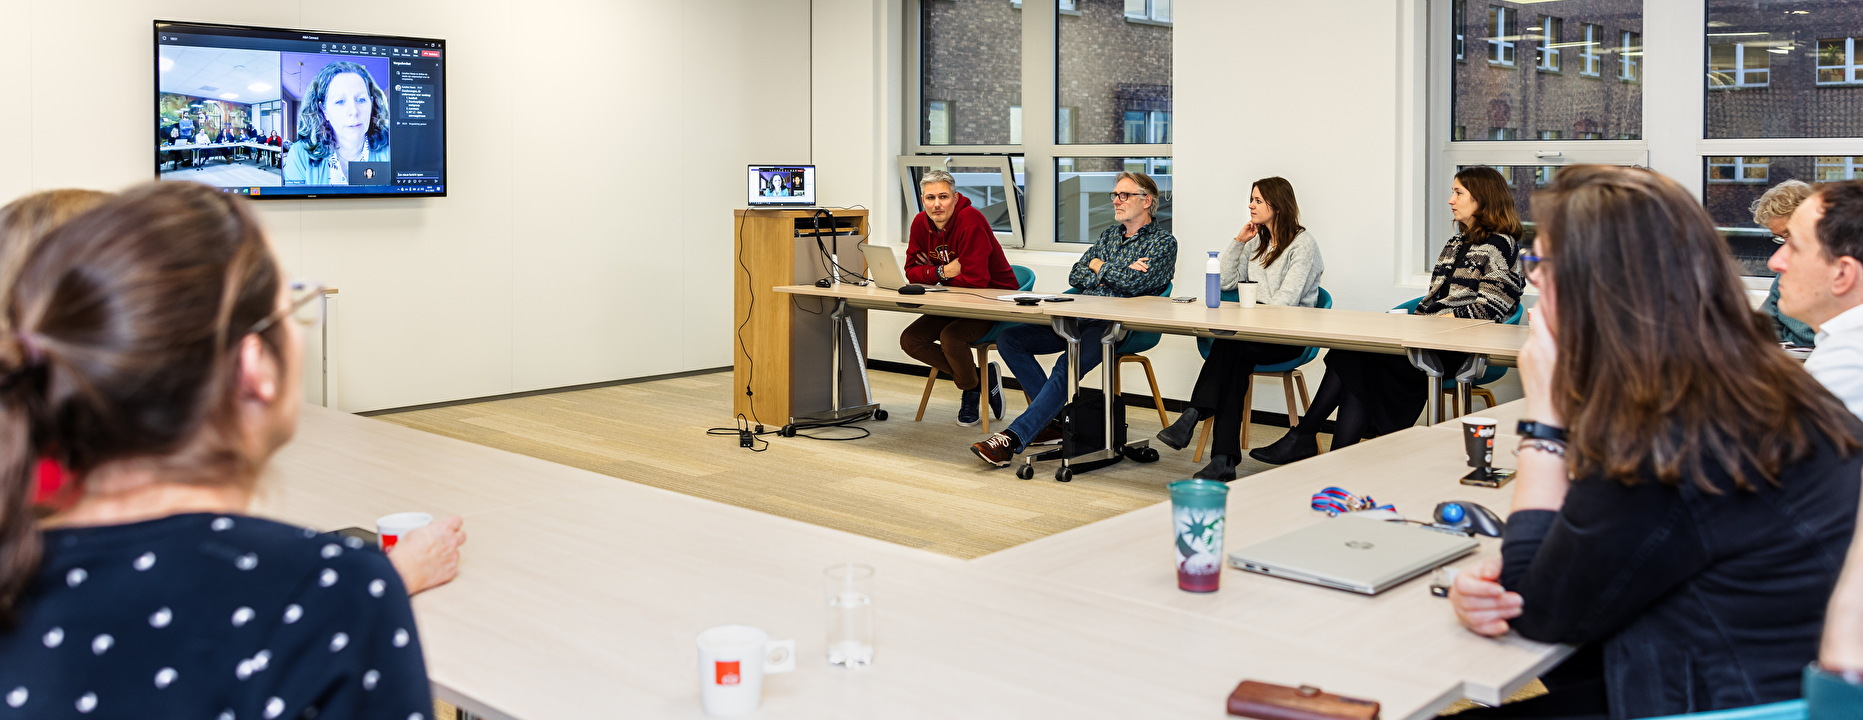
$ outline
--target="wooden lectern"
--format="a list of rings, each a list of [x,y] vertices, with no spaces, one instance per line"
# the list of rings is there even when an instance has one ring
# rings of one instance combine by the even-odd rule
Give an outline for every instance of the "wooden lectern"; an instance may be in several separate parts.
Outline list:
[[[835,275],[830,256],[842,267],[861,273],[866,267],[857,244],[868,235],[868,211],[859,209],[735,209],[733,346],[734,354],[734,413],[769,429],[839,412],[831,398],[840,397],[842,407],[869,403],[863,366],[842,373],[838,383],[832,382],[835,348],[839,347],[843,369],[856,364],[867,354],[855,346],[865,335],[865,310],[849,310],[845,326],[831,318],[832,302],[818,298],[800,298],[772,291],[775,286],[809,284]]]

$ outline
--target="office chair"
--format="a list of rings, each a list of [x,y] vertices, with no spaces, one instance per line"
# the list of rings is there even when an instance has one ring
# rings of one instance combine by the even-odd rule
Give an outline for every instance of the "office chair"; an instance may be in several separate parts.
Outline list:
[[[996,346],[995,340],[1001,332],[1017,323],[999,322],[983,336],[970,345],[975,348],[977,367],[983,375],[984,393],[980,403],[981,428],[985,435],[989,435],[992,417],[988,403],[987,367],[989,354]],[[1033,289],[1036,278],[1035,273],[1028,267],[1012,264],[1010,267],[1015,274],[1021,292],[1027,292]],[[936,369],[931,369],[925,386],[917,413],[914,418],[915,422],[921,421],[939,374]],[[1005,404],[1008,398],[1005,392]]]
[[[1250,426],[1252,418],[1253,378],[1263,376],[1280,378],[1284,391],[1290,429],[1310,405],[1310,397],[1301,368],[1318,356],[1319,347],[1306,347],[1299,356],[1286,362],[1255,366],[1244,398],[1241,435],[1241,446],[1246,451],[1249,447]],[[1196,450],[1193,455],[1193,462],[1201,461],[1212,431],[1214,417],[1202,421]],[[1322,286],[1318,291],[1317,309],[1329,309],[1333,307],[1333,299]],[[1200,354],[1207,359],[1214,339],[1199,337],[1197,343]],[[1222,292],[1222,301],[1237,301],[1236,290]],[[1295,406],[1295,390],[1298,386],[1300,406]]]
[[[1740,708],[1665,716],[1658,718],[1647,718],[1644,720],[1804,720],[1808,713],[1806,700],[1800,699]]]
[[[1442,406],[1449,417],[1457,417],[1472,412],[1472,398],[1481,397],[1490,409],[1497,404],[1495,396],[1485,387],[1501,379],[1508,372],[1506,367],[1490,365],[1482,376],[1471,382],[1471,407],[1461,407],[1456,393],[1457,385],[1453,378],[1443,378],[1441,392],[1450,396],[1450,403]],[[1517,302],[1511,314],[1499,322],[1511,325],[1519,325],[1524,318],[1525,307],[1523,302]],[[1418,297],[1400,304],[1394,308],[1414,312],[1422,297]],[[1433,418],[1432,422],[1439,422],[1447,418]]]

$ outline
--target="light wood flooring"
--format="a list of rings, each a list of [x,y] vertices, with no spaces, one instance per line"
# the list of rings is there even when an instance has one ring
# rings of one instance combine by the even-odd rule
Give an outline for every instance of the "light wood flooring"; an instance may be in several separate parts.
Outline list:
[[[1152,465],[1128,461],[1078,476],[1070,483],[1055,483],[1049,463],[1031,480],[1017,480],[1012,468],[993,469],[972,456],[967,447],[983,437],[978,428],[956,426],[957,390],[942,380],[921,423],[912,421],[925,378],[880,371],[870,373],[875,395],[891,418],[861,424],[872,436],[845,441],[767,436],[767,452],[739,449],[737,436],[708,436],[705,429],[731,425],[730,373],[725,372],[381,415],[378,419],[594,471],[619,478],[968,560],[1169,499],[1165,484],[1189,476],[1202,465],[1191,461],[1192,450],[1173,451],[1154,441],[1163,458]],[[1130,438],[1149,438],[1160,429],[1155,410],[1127,408]],[[1250,439],[1259,446],[1278,438],[1285,429],[1256,425]],[[1020,392],[1010,390],[1006,421],[1024,407]],[[859,429],[814,430],[821,437],[852,437]],[[1244,458],[1243,475],[1269,468]]]

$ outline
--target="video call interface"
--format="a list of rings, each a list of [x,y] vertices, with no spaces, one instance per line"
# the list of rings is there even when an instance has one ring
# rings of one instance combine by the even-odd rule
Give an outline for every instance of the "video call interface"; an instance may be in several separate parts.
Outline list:
[[[155,167],[162,180],[188,180],[255,197],[291,197],[445,195],[444,40],[156,22]]]
[[[814,205],[814,166],[749,166],[748,195],[750,205]]]

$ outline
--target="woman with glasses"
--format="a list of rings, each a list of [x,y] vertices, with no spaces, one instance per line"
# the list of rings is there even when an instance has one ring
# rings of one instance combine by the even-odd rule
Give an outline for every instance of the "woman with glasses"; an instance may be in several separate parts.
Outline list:
[[[1812,186],[1802,181],[1787,180],[1769,189],[1753,202],[1750,208],[1754,222],[1768,229],[1776,244],[1784,245],[1787,237],[1787,222],[1800,204],[1814,193]],[[1768,295],[1762,305],[1762,310],[1772,319],[1775,332],[1780,342],[1797,347],[1815,347],[1817,333],[1806,323],[1783,314],[1778,306],[1780,296],[1779,278],[1776,274]]]
[[[1433,271],[1428,292],[1418,301],[1411,313],[1500,321],[1510,316],[1518,305],[1524,284],[1517,266],[1517,241],[1523,231],[1511,194],[1501,174],[1491,167],[1479,166],[1460,170],[1454,178],[1449,204],[1459,232],[1443,247]],[[1250,452],[1252,458],[1268,464],[1286,464],[1317,455],[1319,426],[1337,409],[1332,447],[1338,448],[1413,425],[1428,400],[1425,375],[1400,355],[1333,350],[1326,355],[1326,373],[1308,410],[1298,424],[1276,442]]]
[[[1317,242],[1300,222],[1298,205],[1290,182],[1280,177],[1270,177],[1254,182],[1248,204],[1251,219],[1221,253],[1221,288],[1228,292],[1244,282],[1257,283],[1257,299],[1264,305],[1314,307],[1318,303],[1320,278],[1325,269]],[[1201,369],[1187,410],[1171,425],[1156,435],[1160,441],[1178,450],[1187,446],[1200,420],[1215,417],[1211,462],[1193,477],[1225,481],[1236,479],[1235,467],[1241,456],[1240,435],[1243,406],[1255,366],[1291,361],[1305,349],[1298,346],[1230,340],[1215,340]]]
[[[1526,397],[1512,507],[1499,557],[1459,574],[1449,594],[1459,621],[1473,633],[1494,637],[1513,631],[1528,639],[1586,646],[1548,679],[1549,695],[1467,716],[1639,718],[1749,706],[1797,697],[1801,671],[1816,658],[1827,598],[1835,585],[1857,516],[1863,425],[1794,361],[1778,351],[1766,319],[1752,311],[1725,242],[1696,198],[1676,182],[1642,168],[1580,165],[1566,170],[1534,202],[1539,226],[1530,278],[1541,294],[1519,364]]]
[[[401,580],[386,558],[362,545],[244,514],[264,466],[296,429],[303,333],[274,255],[247,202],[198,184],[167,182],[136,187],[53,229],[27,256],[4,300],[5,330],[0,335],[0,702],[23,717],[130,714],[160,706],[164,715],[210,718],[421,717],[432,710],[415,621]],[[76,497],[70,505],[39,519],[30,503],[35,464],[48,455],[71,472]]]

